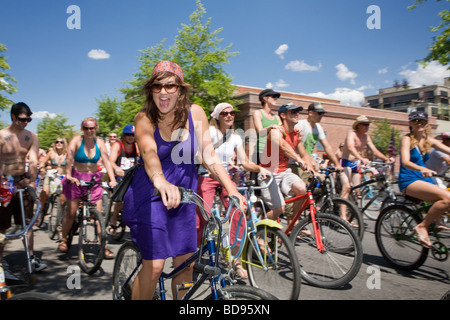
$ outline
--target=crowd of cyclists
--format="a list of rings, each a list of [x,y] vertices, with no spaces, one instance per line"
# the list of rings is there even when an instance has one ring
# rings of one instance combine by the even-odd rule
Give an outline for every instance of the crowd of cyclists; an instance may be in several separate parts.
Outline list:
[[[289,213],[284,201],[286,196],[305,194],[310,172],[319,172],[319,165],[313,156],[316,145],[320,142],[324,149],[325,164],[336,168],[342,188],[341,197],[348,198],[351,185],[358,185],[360,177],[359,167],[375,159],[390,163],[396,159],[384,154],[375,147],[369,134],[370,119],[363,115],[356,118],[344,141],[335,147],[330,144],[320,123],[327,111],[320,102],[311,103],[306,110],[291,103],[278,105],[279,93],[267,88],[259,93],[261,108],[253,112],[253,125],[257,133],[256,141],[249,141],[240,136],[235,129],[235,107],[228,103],[219,103],[213,110],[208,130],[211,144],[227,175],[239,166],[263,185],[273,176],[273,182],[260,192],[267,209],[267,216],[273,220],[283,215],[289,220]],[[62,227],[62,237],[56,247],[62,254],[68,251],[66,239],[85,188],[80,185],[80,180],[104,180],[112,190],[128,170],[140,161],[145,163],[149,148],[141,141],[136,142],[136,127],[131,124],[124,126],[119,139],[117,132],[110,132],[106,143],[97,136],[98,126],[97,119],[90,117],[84,119],[81,125],[82,134],[73,138],[69,142],[63,137],[57,137],[49,150],[37,149],[37,137],[24,129],[31,120],[31,111],[22,105],[16,104],[11,111],[12,125],[0,131],[0,157],[2,184],[0,188],[2,204],[0,210],[0,233],[5,231],[11,224],[11,216],[18,207],[9,182],[13,181],[17,188],[24,186],[23,180],[34,188],[38,188],[41,203],[45,204],[49,196],[61,185],[60,200],[67,205]],[[427,114],[423,112],[414,112],[409,115],[410,131],[402,138],[400,154],[399,190],[405,194],[434,203],[422,224],[417,226],[415,230],[418,239],[424,246],[431,247],[427,229],[432,222],[436,221],[443,230],[449,228],[439,222],[442,214],[450,209],[450,196],[446,185],[433,174],[445,174],[450,164],[450,133],[442,133],[435,137],[430,134]],[[218,187],[223,184],[223,173],[204,162],[212,160],[205,158],[192,167],[198,177],[197,191],[211,207]],[[152,83],[151,88],[153,95],[164,92],[171,94],[181,89],[182,84]],[[114,234],[115,221],[119,212],[127,207],[127,196],[122,203],[114,203],[111,223],[107,222],[108,233]],[[98,184],[92,191],[92,198],[100,212],[105,210],[102,201],[105,188]],[[148,180],[153,181],[166,173],[164,168],[155,173],[143,168]],[[197,240],[205,223],[203,217],[197,211],[196,220]],[[240,278],[247,278],[247,273],[236,259],[232,264]],[[158,130],[163,141],[172,141],[171,131],[167,132],[168,125]],[[222,188],[220,195],[226,208],[227,204],[225,197],[232,188]],[[44,270],[46,266],[35,258],[36,271]],[[115,254],[106,247],[105,258],[113,259]],[[25,157],[29,163],[28,168],[16,165],[25,163]],[[164,70],[174,77],[175,71]],[[10,150],[11,140],[16,150]],[[239,179],[234,179],[233,185],[239,184]],[[5,268],[7,277],[13,277]],[[349,217],[341,216],[345,221]]]

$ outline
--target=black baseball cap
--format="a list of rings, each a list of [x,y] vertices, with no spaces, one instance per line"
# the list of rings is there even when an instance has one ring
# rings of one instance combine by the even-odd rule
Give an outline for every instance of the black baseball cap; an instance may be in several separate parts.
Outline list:
[[[326,112],[323,107],[321,103],[319,102],[313,102],[315,103],[311,103],[308,107],[308,111],[314,111],[320,113],[326,113]]]
[[[261,102],[262,100],[262,98],[268,96],[273,96],[279,98],[281,96],[280,93],[273,91],[275,90],[269,89],[265,89],[259,93],[259,98]]]
[[[282,105],[279,109],[278,112],[279,115],[283,113],[285,113],[289,110],[297,110],[302,111],[303,109],[303,107],[301,106],[297,106],[290,102],[290,103]]]

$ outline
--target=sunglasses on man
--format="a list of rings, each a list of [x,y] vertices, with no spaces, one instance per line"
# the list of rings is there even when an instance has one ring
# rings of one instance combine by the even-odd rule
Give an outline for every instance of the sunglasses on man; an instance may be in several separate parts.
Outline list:
[[[17,121],[18,120],[21,122],[28,122],[28,123],[32,121],[32,118],[30,117],[17,117]]]

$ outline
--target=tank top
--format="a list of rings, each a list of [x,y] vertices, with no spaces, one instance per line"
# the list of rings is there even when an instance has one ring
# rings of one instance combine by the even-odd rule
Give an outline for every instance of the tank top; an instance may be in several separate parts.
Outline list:
[[[133,143],[133,150],[129,153],[127,153],[124,146],[122,141],[118,141],[114,143],[119,143],[120,145],[120,150],[118,154],[118,156],[116,160],[116,164],[120,169],[125,170],[126,170],[132,167],[137,161],[138,156],[137,153],[136,143]]]
[[[286,171],[289,167],[289,159],[283,151],[279,147],[277,151],[272,149],[271,139],[267,138],[266,150],[263,154],[261,161],[261,166],[267,168],[272,168],[274,173],[280,173]],[[283,135],[283,139],[288,142],[288,143],[295,151],[297,146],[300,141],[299,137],[298,130],[294,129],[294,131],[290,133],[286,132],[286,136]],[[271,154],[274,150],[275,154]]]
[[[263,128],[266,128],[272,125],[278,125],[278,116],[275,115],[273,120],[269,120],[264,114],[262,111],[263,110],[260,110],[261,116],[261,123]],[[258,136],[258,142],[256,146],[256,153],[260,155],[263,151],[265,147],[266,143],[266,137],[259,137],[259,133]]]
[[[97,143],[95,138],[94,140],[96,152],[93,158],[88,158],[85,152],[84,143],[84,138],[83,136],[82,142],[74,158],[75,161],[81,163],[97,163],[100,159],[101,155]]]

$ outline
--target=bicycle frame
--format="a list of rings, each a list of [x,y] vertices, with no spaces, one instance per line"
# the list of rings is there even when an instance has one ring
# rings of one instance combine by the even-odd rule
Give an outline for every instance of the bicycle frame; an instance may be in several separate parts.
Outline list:
[[[307,194],[303,195],[296,196],[286,200],[286,204],[305,199],[301,207],[287,227],[285,231],[286,234],[289,234],[295,226],[295,222],[300,219],[301,214],[305,211],[309,205],[311,220],[312,220],[313,230],[315,235],[315,239],[317,248],[320,252],[324,252],[326,250],[324,244],[323,244],[319,226],[317,222],[316,217],[317,211],[315,207],[315,203],[313,197],[312,192],[308,186]]]
[[[20,201],[22,224],[23,230],[14,234],[0,234],[0,246],[7,240],[19,239],[19,238],[23,240],[24,245],[26,253],[27,266],[27,270],[30,276],[30,278],[33,273],[33,269],[31,265],[31,258],[29,250],[29,246],[27,234],[33,227],[40,215],[41,204],[38,198],[34,189],[29,185],[26,189],[17,189],[16,192],[18,192]],[[33,200],[36,204],[35,214],[27,225],[25,217],[25,212],[23,200],[23,192],[28,191]],[[9,297],[10,295],[9,289],[5,286],[0,287],[3,296],[6,292],[6,297]]]
[[[218,266],[219,262],[219,254],[222,235],[222,222],[215,214],[211,214],[205,225],[203,230],[202,243],[206,240],[206,244],[202,246],[192,255],[171,272],[169,273],[162,272],[158,281],[159,288],[154,292],[159,294],[161,300],[166,300],[166,291],[164,281],[168,279],[172,279],[186,268],[190,267],[193,262],[194,264],[193,269],[201,274],[200,278],[195,281],[182,284],[180,289],[189,289],[183,296],[181,300],[189,300],[203,283],[210,277],[210,287],[212,296],[214,300],[218,300],[220,288],[217,287],[219,283],[221,288],[226,286],[227,273],[224,274]],[[181,201],[184,203],[195,203],[203,213],[208,214],[208,211],[201,206],[201,201],[204,201],[198,195],[192,196],[193,191],[179,188],[183,199],[187,198],[188,200]],[[136,267],[122,286],[125,287],[138,271],[142,261],[140,259]],[[209,258],[209,264],[205,264],[201,263],[201,257],[207,251]],[[233,199],[227,210],[226,217],[228,217],[232,209],[236,203]]]

